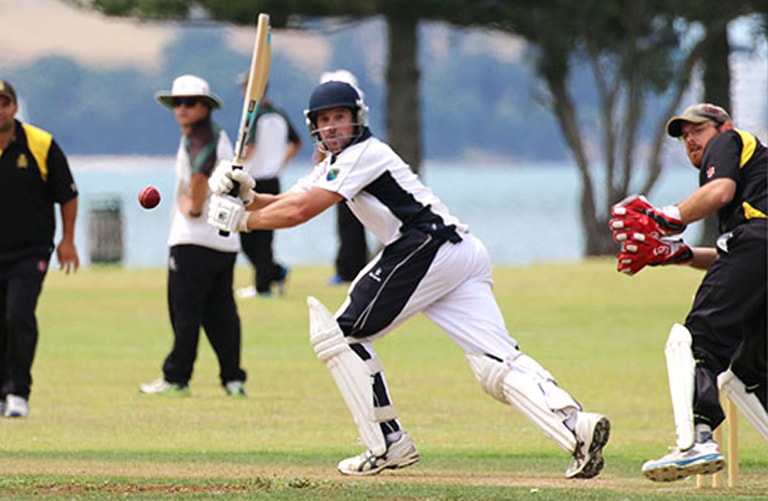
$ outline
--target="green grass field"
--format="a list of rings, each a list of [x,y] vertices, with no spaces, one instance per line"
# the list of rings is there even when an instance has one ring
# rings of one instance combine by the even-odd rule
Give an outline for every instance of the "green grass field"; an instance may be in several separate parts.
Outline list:
[[[588,409],[606,413],[614,423],[603,473],[593,480],[566,481],[563,476],[569,457],[513,409],[488,397],[477,384],[459,349],[423,316],[415,319],[376,344],[402,421],[421,450],[422,462],[410,468],[361,479],[340,476],[334,468],[339,459],[362,451],[356,441],[357,431],[325,367],[316,359],[309,344],[306,296],[315,295],[333,311],[344,298],[344,289],[324,286],[330,268],[295,268],[285,297],[272,300],[251,299],[239,301],[244,333],[243,364],[249,375],[247,400],[228,399],[218,384],[217,366],[208,342],[202,339],[189,399],[139,395],[137,384],[157,378],[172,339],[165,304],[165,271],[90,267],[68,277],[55,269],[49,274],[38,311],[41,335],[33,372],[34,382],[29,419],[0,419],[0,498],[44,496],[55,499],[153,498],[286,499],[499,499],[611,499],[620,500],[762,498],[768,493],[768,447],[746,421],[740,418],[740,485],[733,489],[696,489],[693,479],[671,484],[653,484],[638,473],[643,460],[664,454],[674,437],[662,349],[672,322],[683,321],[701,274],[688,268],[649,269],[632,278],[616,273],[614,260],[591,260],[581,264],[551,264],[495,268],[496,293],[511,332],[525,351],[539,361]],[[237,269],[237,286],[246,285],[248,269]]]

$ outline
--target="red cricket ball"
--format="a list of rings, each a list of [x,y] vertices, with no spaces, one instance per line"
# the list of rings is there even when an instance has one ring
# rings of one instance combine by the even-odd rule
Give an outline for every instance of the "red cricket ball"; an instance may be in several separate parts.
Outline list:
[[[160,194],[158,190],[152,186],[147,186],[141,189],[138,195],[138,199],[141,206],[146,209],[151,209],[157,206],[160,202],[161,198]]]

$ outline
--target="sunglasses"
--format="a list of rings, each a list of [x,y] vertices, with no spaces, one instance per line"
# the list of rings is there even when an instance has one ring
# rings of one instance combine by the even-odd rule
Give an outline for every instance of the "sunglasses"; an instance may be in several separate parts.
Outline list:
[[[707,121],[696,126],[692,127],[686,131],[680,134],[678,138],[680,142],[686,142],[689,137],[697,137],[701,136],[706,129],[713,126],[717,128],[718,124],[713,121]]]
[[[173,107],[185,106],[186,107],[194,107],[200,100],[195,97],[174,97],[172,101]]]

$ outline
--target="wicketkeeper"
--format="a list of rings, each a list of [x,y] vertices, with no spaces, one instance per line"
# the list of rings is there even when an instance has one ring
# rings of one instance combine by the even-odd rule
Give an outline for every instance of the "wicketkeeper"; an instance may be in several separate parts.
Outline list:
[[[358,427],[365,452],[339,462],[338,469],[346,475],[373,475],[385,469],[403,468],[419,461],[417,447],[403,428],[387,389],[383,367],[371,344],[419,312],[429,317],[460,346],[481,386],[496,399],[513,405],[573,458],[565,476],[585,478],[597,476],[604,464],[602,450],[609,438],[610,421],[602,415],[582,411],[581,405],[556,384],[551,374],[520,349],[509,335],[492,290],[491,264],[484,245],[460,223],[390,147],[373,136],[367,125],[367,109],[359,92],[347,82],[329,81],[314,88],[306,114],[310,134],[326,154],[311,173],[289,191],[279,195],[254,194],[249,177],[225,164],[218,167],[209,183],[214,195],[209,213],[210,223],[228,232],[283,228],[301,224],[343,200],[385,248],[357,275],[350,287],[347,299],[334,316],[315,298],[309,298],[311,343],[319,359],[327,365]],[[250,212],[244,212],[242,202],[225,195],[233,188],[233,180],[240,183],[239,194]]]
[[[734,128],[730,115],[720,106],[704,103],[691,106],[667,123],[667,134],[683,142],[690,161],[699,171],[699,187],[680,204],[654,208],[643,196],[631,196],[613,207],[610,227],[621,247],[618,257],[618,271],[633,275],[647,265],[687,264],[695,268],[707,270],[684,324],[674,324],[667,340],[665,351],[677,438],[673,451],[659,459],[647,461],[642,468],[643,475],[654,481],[674,481],[696,474],[711,474],[723,469],[725,462],[712,433],[725,418],[719,399],[719,389],[731,399],[767,442],[768,436],[766,349],[768,234],[768,150],[754,135]],[[721,234],[714,248],[690,248],[678,235],[690,224],[716,212]]]

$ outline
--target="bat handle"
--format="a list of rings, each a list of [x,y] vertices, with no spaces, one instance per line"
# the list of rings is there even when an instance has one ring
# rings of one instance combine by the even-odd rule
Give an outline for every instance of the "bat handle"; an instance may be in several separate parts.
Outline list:
[[[236,199],[239,195],[240,183],[233,180],[233,187],[228,194]],[[230,232],[223,230],[219,230],[219,235],[223,237],[229,236]],[[242,169],[242,166],[237,165],[233,165],[232,168],[235,169]]]

